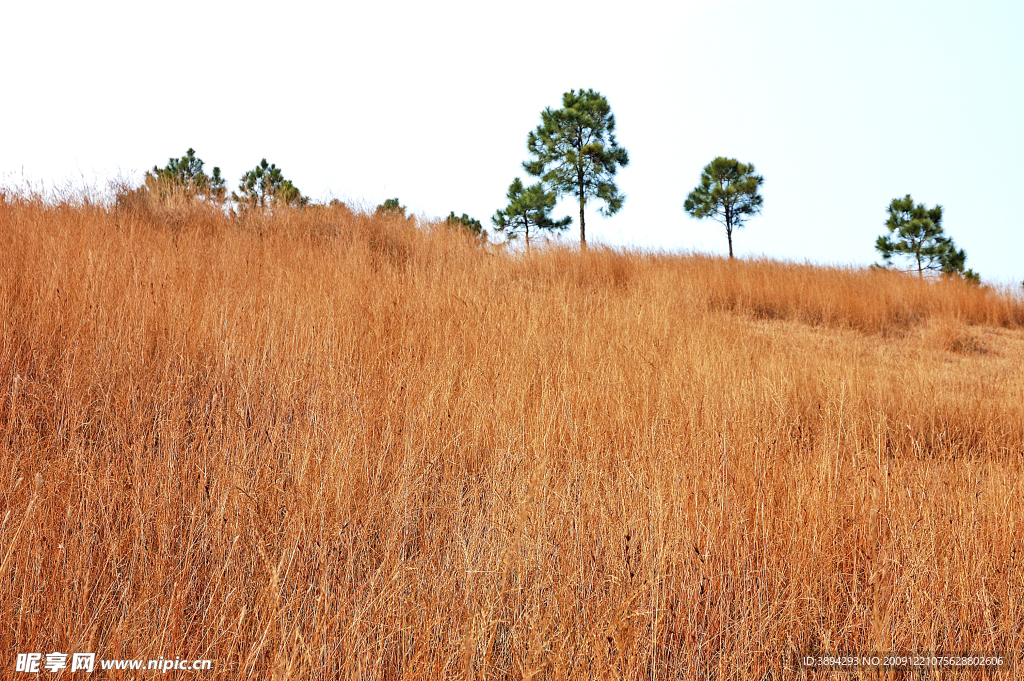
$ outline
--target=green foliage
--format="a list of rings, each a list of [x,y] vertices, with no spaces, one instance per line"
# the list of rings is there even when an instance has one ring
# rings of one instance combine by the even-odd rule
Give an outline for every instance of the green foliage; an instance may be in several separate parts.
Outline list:
[[[264,157],[258,166],[244,174],[239,184],[239,192],[232,195],[233,200],[245,207],[251,209],[275,208],[282,205],[301,207],[307,205],[309,201],[290,180],[285,179],[281,170],[274,164],[269,164]]]
[[[945,275],[960,277],[972,283],[980,283],[980,276],[972,270],[965,269],[966,255],[964,249],[957,249],[951,237],[945,235],[942,225],[943,209],[938,205],[928,209],[923,203],[915,204],[910,194],[902,198],[893,199],[888,208],[889,216],[885,224],[890,234],[877,237],[875,246],[887,264],[896,256],[908,259],[921,278],[926,270],[940,272]]]
[[[754,164],[740,164],[736,159],[717,157],[701,172],[700,184],[688,196],[684,204],[684,210],[693,217],[699,219],[711,218],[726,227],[730,258],[734,258],[732,234],[734,229],[740,229],[749,217],[760,214],[764,202],[759,190],[764,181],[763,177],[755,174]]]
[[[151,171],[146,173],[145,182],[146,189],[164,201],[177,197],[193,200],[223,201],[226,193],[225,182],[219,167],[214,167],[211,175],[207,175],[204,170],[204,162],[195,155],[194,149],[189,148],[185,155],[179,158],[171,158],[163,169],[155,165]]]
[[[450,226],[456,226],[467,231],[469,233],[478,238],[485,236],[482,224],[479,220],[470,217],[464,213],[460,217],[456,217],[454,211],[451,211],[449,215],[446,219],[446,224]]]
[[[628,166],[628,155],[625,149],[618,146],[615,137],[615,118],[605,97],[593,90],[571,91],[563,94],[562,108],[555,110],[548,107],[541,113],[542,123],[528,135],[527,148],[533,159],[523,163],[523,167],[530,176],[539,177],[558,195],[571,195],[579,200],[581,245],[586,246],[584,210],[589,201],[596,199],[604,202],[601,215],[609,216],[621,210],[625,197],[619,191],[613,180],[618,168]]]
[[[569,216],[559,220],[552,220],[550,216],[557,199],[556,193],[545,189],[542,183],[537,183],[525,188],[521,179],[516,177],[507,192],[508,205],[503,210],[498,210],[491,219],[497,231],[506,233],[508,239],[517,238],[520,234],[525,236],[528,251],[530,247],[531,229],[552,231],[566,229],[573,222]]]
[[[949,239],[949,249],[940,257],[941,270],[942,274],[949,277],[959,277],[972,284],[980,284],[980,275],[971,269],[965,269],[966,257],[965,250],[956,248],[951,239]]]
[[[382,204],[381,204],[376,207],[375,213],[379,215],[385,215],[396,214],[406,218],[406,206],[401,206],[398,198],[386,199]]]

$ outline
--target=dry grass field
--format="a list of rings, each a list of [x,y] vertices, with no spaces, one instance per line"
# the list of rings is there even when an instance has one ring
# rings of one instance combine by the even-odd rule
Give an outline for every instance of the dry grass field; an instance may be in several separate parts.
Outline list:
[[[93,651],[107,658],[211,658],[214,671],[154,675],[181,679],[713,679],[820,678],[794,666],[798,651],[1018,651],[1024,644],[1024,303],[1012,293],[890,274],[775,263],[546,248],[526,257],[429,225],[326,207],[230,219],[202,206],[157,209],[139,202],[113,207],[5,195],[0,210],[0,677],[13,676],[16,652]],[[94,678],[152,678],[143,674],[96,672]],[[933,678],[975,678],[975,672],[941,672]]]

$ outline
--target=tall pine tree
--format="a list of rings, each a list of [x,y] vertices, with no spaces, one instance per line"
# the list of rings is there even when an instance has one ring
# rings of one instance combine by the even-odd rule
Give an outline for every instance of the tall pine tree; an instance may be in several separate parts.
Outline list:
[[[542,123],[528,135],[527,148],[533,159],[522,164],[526,172],[541,179],[559,195],[571,195],[579,201],[581,246],[586,248],[585,208],[591,200],[601,200],[605,205],[600,211],[602,215],[609,216],[621,210],[625,197],[619,191],[614,181],[618,168],[627,166],[629,161],[627,151],[617,144],[615,136],[615,118],[605,97],[593,90],[572,90],[563,95],[562,108],[555,110],[548,107],[541,114]]]

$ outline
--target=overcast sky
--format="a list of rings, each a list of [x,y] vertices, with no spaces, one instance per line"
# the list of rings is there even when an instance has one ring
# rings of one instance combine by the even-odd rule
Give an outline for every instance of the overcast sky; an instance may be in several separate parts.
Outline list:
[[[54,2],[43,0],[5,5],[0,28],[0,54],[5,68],[0,97],[0,181],[101,181],[121,173],[140,179],[143,171],[193,147],[209,166],[220,165],[233,189],[241,175],[266,156],[313,199],[336,197],[372,205],[395,195],[414,212],[432,217],[465,212],[488,223],[526,157],[525,140],[545,106],[557,106],[568,88],[595,88],[609,99],[632,163],[618,175],[626,206],[613,218],[588,217],[588,242],[726,254],[724,228],[687,218],[681,206],[706,163],[719,154],[751,162],[764,177],[764,211],[735,236],[737,254],[840,264],[871,264],[890,199],[910,193],[918,201],[944,205],[946,231],[968,252],[968,264],[990,281],[1019,282],[1024,278],[1024,218],[1018,208],[1024,195],[1024,2],[874,1],[567,2],[552,0],[496,3],[442,2]],[[570,198],[559,205],[562,214],[573,214]]]

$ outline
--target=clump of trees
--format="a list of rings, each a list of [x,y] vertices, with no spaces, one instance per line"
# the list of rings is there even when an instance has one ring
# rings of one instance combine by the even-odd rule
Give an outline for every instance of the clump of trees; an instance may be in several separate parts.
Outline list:
[[[152,170],[147,172],[139,192],[156,198],[164,203],[175,200],[211,202],[222,205],[227,199],[226,182],[219,167],[214,167],[209,175],[205,171],[205,162],[196,155],[195,149],[189,148],[184,156],[177,158],[170,158],[164,167],[154,166]],[[238,186],[238,191],[231,194],[231,200],[243,209],[272,209],[280,206],[303,207],[309,203],[309,198],[303,195],[294,183],[284,177],[281,169],[264,158],[257,166],[243,175]]]
[[[693,217],[699,219],[711,218],[725,227],[728,241],[730,259],[734,258],[733,243],[733,231],[742,227],[749,218],[760,213],[763,206],[763,199],[759,191],[765,179],[755,173],[754,165],[741,163],[733,158],[717,157],[703,169],[698,186],[690,192],[684,204],[684,210]]]
[[[630,162],[626,150],[618,145],[615,135],[615,118],[606,98],[594,90],[571,90],[563,94],[561,109],[544,108],[539,126],[527,135],[527,148],[532,158],[522,163],[523,169],[539,181],[528,186],[517,176],[506,191],[507,204],[493,215],[490,223],[509,240],[525,238],[527,252],[538,233],[566,230],[572,223],[572,217],[552,218],[558,199],[568,195],[579,201],[580,245],[586,249],[585,206],[594,201],[604,202],[599,211],[607,217],[621,211],[625,198],[615,183],[616,172]],[[943,231],[943,206],[929,207],[908,195],[891,200],[885,225],[889,232],[878,237],[874,246],[885,263],[877,268],[917,273],[920,278],[931,272],[979,284],[980,274],[966,267],[967,254]],[[760,191],[765,179],[756,173],[754,165],[719,156],[703,168],[699,183],[688,195],[683,206],[686,213],[696,219],[713,219],[725,227],[730,259],[734,258],[733,232],[762,211],[764,201]],[[118,195],[119,204],[136,205],[153,197],[165,204],[178,200],[213,203],[222,207],[227,201],[226,182],[218,166],[207,175],[204,162],[191,147],[181,158],[170,157],[164,167],[155,166],[146,173],[143,186]],[[242,177],[230,200],[245,210],[271,210],[283,206],[303,208],[311,202],[293,182],[284,177],[282,170],[265,159]],[[486,240],[486,230],[478,219],[451,211],[443,223]],[[376,207],[375,213],[413,220],[397,197],[388,199]],[[899,270],[893,261],[901,261],[910,266]],[[330,205],[344,206],[335,199]]]
[[[966,269],[966,252],[962,249],[957,249],[952,238],[946,235],[942,226],[943,208],[939,205],[929,208],[923,203],[915,203],[909,193],[905,197],[892,199],[888,208],[889,216],[885,224],[888,233],[878,237],[875,246],[889,269],[893,258],[900,258],[911,265],[910,271],[916,271],[921,279],[925,272],[938,272],[949,277],[959,277],[977,284],[980,280],[979,274],[970,269]]]

